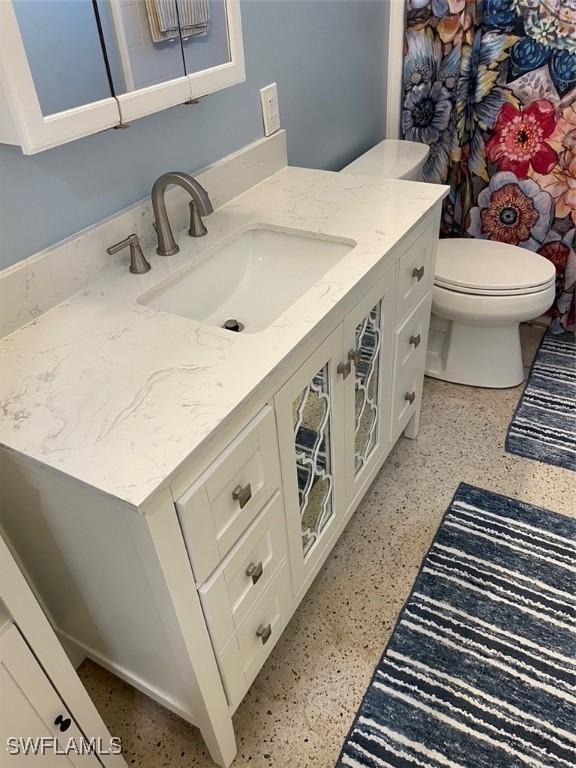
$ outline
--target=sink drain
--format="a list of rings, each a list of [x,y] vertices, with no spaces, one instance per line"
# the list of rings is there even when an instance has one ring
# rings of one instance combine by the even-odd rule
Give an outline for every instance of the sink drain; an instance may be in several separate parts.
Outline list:
[[[222,327],[227,330],[234,332],[240,332],[244,330],[245,325],[235,318],[232,318],[227,320],[223,323]]]

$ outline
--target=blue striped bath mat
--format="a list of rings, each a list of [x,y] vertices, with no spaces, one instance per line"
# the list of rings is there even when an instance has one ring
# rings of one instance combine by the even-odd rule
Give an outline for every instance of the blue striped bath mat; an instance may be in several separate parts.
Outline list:
[[[450,768],[572,768],[576,763],[576,520],[461,483],[442,522],[363,701],[338,761],[339,767]]]
[[[555,335],[548,332],[543,339],[533,364],[526,387],[509,428],[506,440],[506,450],[511,453],[530,458],[576,471],[576,336],[570,333]]]

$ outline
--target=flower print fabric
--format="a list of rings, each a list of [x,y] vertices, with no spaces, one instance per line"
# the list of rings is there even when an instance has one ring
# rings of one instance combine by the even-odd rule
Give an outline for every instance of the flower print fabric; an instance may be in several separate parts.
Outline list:
[[[550,230],[550,225],[553,218],[553,202],[549,194],[544,191],[531,179],[520,179],[512,172],[499,172],[492,177],[488,186],[479,193],[476,207],[471,209],[468,232],[476,238],[487,239],[536,250],[543,244]]]
[[[558,161],[558,155],[546,140],[551,136],[556,124],[556,109],[550,101],[541,99],[534,102],[524,109],[518,109],[511,104],[504,105],[501,110],[491,138],[486,145],[486,155],[499,169],[512,171],[522,178],[526,178],[531,167],[539,173],[549,173],[555,166]]]
[[[550,312],[554,332],[574,329],[574,295],[576,267],[576,0],[478,0],[408,0],[404,68],[402,128],[404,138],[429,144],[430,154],[422,172],[426,181],[450,184],[451,190],[444,207],[441,236],[474,237],[512,244],[538,252],[553,263],[557,272],[556,301]]]

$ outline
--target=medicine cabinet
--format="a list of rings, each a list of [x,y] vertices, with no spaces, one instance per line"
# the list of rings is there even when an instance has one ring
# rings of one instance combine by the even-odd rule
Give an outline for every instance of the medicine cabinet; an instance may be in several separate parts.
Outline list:
[[[134,119],[180,104],[188,102],[245,80],[244,55],[239,0],[1,0],[0,5],[0,143],[18,144],[25,154],[32,154],[108,128],[124,126]]]

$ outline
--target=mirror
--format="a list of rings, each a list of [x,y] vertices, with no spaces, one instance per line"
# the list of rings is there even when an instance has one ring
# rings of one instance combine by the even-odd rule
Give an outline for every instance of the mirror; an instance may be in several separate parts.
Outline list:
[[[186,74],[193,74],[231,61],[226,4],[225,0],[205,0],[208,11],[208,22],[205,34],[201,35],[186,35],[186,30],[182,29],[182,42]]]
[[[185,76],[183,55],[179,25],[178,7],[175,0],[98,0],[97,9],[102,22],[106,49],[111,67],[115,96]]]
[[[92,0],[13,0],[13,6],[42,113],[49,115],[102,100],[112,96],[96,18]]]
[[[48,115],[169,81],[231,62],[226,0],[14,0],[14,6],[28,61],[43,114]]]
[[[106,48],[111,67],[115,94],[119,95],[195,73],[230,61],[226,0],[98,0],[97,7],[102,23]]]

